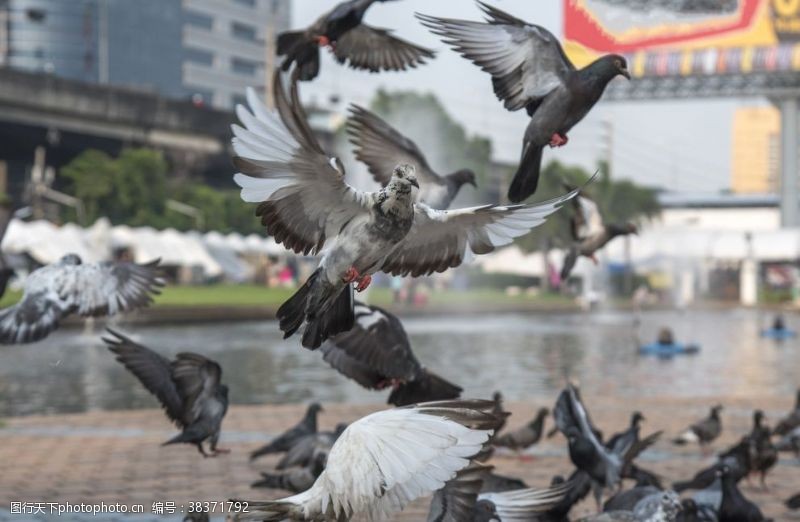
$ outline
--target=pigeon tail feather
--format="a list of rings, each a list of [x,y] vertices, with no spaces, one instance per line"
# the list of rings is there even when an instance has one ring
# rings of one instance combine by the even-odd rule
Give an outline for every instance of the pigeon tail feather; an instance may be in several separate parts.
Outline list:
[[[278,36],[277,43],[277,51],[279,56],[287,56],[281,65],[282,71],[289,71],[293,63],[297,64],[296,71],[293,73],[298,80],[303,81],[309,81],[313,79],[318,75],[320,67],[320,57],[319,48],[317,43],[308,39],[304,31],[283,32]]]
[[[564,259],[562,269],[560,275],[560,279],[562,283],[566,282],[570,275],[577,261],[579,253],[577,248],[574,246],[570,248],[570,249]]]
[[[302,346],[313,350],[320,347],[323,342],[331,336],[351,330],[355,324],[353,285],[348,283],[340,292],[330,307],[318,314],[308,321],[302,340]]]
[[[514,176],[508,192],[508,199],[514,203],[519,203],[526,199],[535,193],[537,188],[540,172],[540,167],[543,150],[543,146],[539,146],[529,143],[523,155],[518,169]]]
[[[399,407],[424,402],[456,399],[461,396],[462,388],[423,368],[421,374],[413,381],[401,384],[397,389],[393,390],[388,399],[388,403],[392,404]]]
[[[294,334],[300,327],[305,319],[309,294],[313,284],[319,276],[321,269],[317,269],[310,275],[306,281],[286,302],[281,305],[276,314],[279,321],[280,330],[284,332],[284,338],[287,338]]]

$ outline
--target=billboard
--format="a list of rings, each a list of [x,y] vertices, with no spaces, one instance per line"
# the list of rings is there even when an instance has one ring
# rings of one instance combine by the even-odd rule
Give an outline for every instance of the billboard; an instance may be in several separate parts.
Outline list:
[[[800,71],[800,0],[564,0],[564,19],[565,51],[577,66],[585,65],[603,54],[615,53],[628,57],[630,71],[635,77],[743,74],[782,71]]]

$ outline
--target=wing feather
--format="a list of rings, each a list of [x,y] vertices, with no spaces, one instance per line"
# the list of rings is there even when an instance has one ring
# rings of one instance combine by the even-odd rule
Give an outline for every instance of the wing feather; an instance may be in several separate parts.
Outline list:
[[[392,35],[389,30],[371,27],[363,23],[339,37],[333,51],[338,63],[346,63],[352,68],[377,72],[382,70],[403,71],[425,63],[427,59],[432,59],[435,55],[433,51],[416,45]]]

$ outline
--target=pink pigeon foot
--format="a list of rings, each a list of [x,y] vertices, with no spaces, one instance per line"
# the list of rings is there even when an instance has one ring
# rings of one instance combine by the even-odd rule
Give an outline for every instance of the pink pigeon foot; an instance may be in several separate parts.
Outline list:
[[[361,292],[367,289],[367,288],[370,284],[372,280],[371,276],[367,274],[367,275],[362,276],[358,281],[356,288],[355,288],[357,292]]]
[[[349,267],[342,279],[343,282],[348,284],[360,279],[361,275],[354,267]]]
[[[549,145],[551,147],[559,147],[563,146],[567,144],[569,140],[567,136],[558,133],[554,133],[551,138]]]

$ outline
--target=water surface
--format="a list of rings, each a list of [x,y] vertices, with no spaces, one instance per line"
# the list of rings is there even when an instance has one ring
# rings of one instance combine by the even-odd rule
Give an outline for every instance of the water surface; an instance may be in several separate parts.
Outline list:
[[[800,382],[800,341],[795,339],[780,343],[758,337],[758,332],[769,319],[755,311],[737,309],[720,311],[652,312],[644,314],[640,336],[650,342],[661,325],[671,325],[678,340],[702,344],[701,354],[664,360],[637,355],[630,313],[622,312],[482,315],[404,318],[416,354],[423,363],[464,388],[467,396],[483,397],[500,388],[509,400],[536,399],[551,400],[562,385],[565,373],[579,380],[586,393],[621,397],[642,395],[705,396],[756,394],[792,394]],[[132,328],[128,331],[135,339],[169,357],[181,351],[196,351],[220,361],[233,403],[250,404],[305,402],[314,399],[326,402],[384,402],[386,393],[365,391],[326,366],[319,353],[301,348],[297,339],[283,340],[274,321],[242,323]],[[60,330],[39,344],[0,347],[0,416],[156,407],[156,402],[104,347],[98,331]]]

